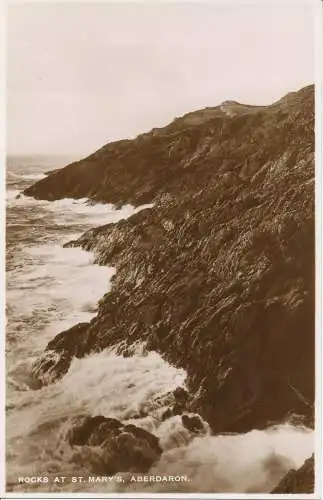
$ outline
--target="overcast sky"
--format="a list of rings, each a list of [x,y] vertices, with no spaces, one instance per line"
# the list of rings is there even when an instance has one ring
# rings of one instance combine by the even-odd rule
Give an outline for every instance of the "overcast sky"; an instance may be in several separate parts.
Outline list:
[[[214,106],[227,99],[254,104],[265,104],[273,102],[286,94],[314,81],[314,38],[313,9],[310,4],[289,6],[274,4],[269,0],[267,5],[220,5],[215,2],[178,4],[160,3],[39,3],[12,4],[8,9],[7,42],[8,55],[7,132],[9,153],[62,153],[88,154],[109,141],[133,136],[157,126],[164,126],[175,117],[206,106]]]

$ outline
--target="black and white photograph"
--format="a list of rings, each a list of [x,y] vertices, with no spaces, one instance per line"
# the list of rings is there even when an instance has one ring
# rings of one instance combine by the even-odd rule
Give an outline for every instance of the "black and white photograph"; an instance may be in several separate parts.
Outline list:
[[[321,366],[319,254],[320,180],[321,87],[317,67],[317,37],[322,1],[288,1],[58,1],[7,1],[6,6],[6,89],[4,201],[5,307],[3,351],[4,389],[4,498],[58,498],[65,494],[90,498],[154,497],[233,498],[234,494],[246,498],[321,498]]]

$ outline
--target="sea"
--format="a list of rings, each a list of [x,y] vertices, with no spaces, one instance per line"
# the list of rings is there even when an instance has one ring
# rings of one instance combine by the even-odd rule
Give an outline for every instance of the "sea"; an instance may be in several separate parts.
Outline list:
[[[47,175],[49,171],[66,165],[71,159],[57,156],[23,156],[7,158],[6,175],[6,397],[6,480],[8,492],[45,493],[151,493],[266,493],[273,489],[289,469],[299,467],[313,453],[314,439],[312,430],[286,422],[263,430],[253,430],[245,434],[212,435],[206,423],[202,435],[193,434],[183,427],[179,415],[166,420],[150,416],[132,420],[133,415],[152,407],[153,402],[178,386],[185,386],[186,371],[168,365],[156,352],[147,353],[139,345],[132,357],[124,357],[112,349],[74,360],[67,374],[59,382],[34,390],[30,378],[31,366],[56,334],[80,322],[88,321],[95,316],[98,300],[110,289],[112,277],[116,271],[113,267],[101,267],[94,263],[94,255],[79,248],[63,248],[64,243],[74,239],[90,228],[126,218],[142,208],[128,205],[119,209],[107,204],[92,204],[87,200],[64,199],[52,202],[36,200],[21,194],[26,187]],[[98,450],[89,446],[70,448],[65,435],[77,420],[88,415],[103,415],[134,423],[152,432],[159,437],[163,452],[159,461],[149,470],[150,481],[134,481],[129,473],[122,473],[108,481],[101,479],[89,482]],[[182,477],[179,482],[157,478]],[[42,482],[33,482],[35,477],[48,478]],[[75,477],[83,478],[74,482]]]

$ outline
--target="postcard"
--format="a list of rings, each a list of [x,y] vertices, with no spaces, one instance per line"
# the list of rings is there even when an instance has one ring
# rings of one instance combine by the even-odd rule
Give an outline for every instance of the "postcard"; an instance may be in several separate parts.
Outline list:
[[[103,2],[59,1],[11,1],[5,7],[6,64],[4,142],[4,278],[5,332],[2,348],[4,381],[2,498],[285,498],[321,498],[321,291],[322,95],[321,70],[322,2],[160,1]]]

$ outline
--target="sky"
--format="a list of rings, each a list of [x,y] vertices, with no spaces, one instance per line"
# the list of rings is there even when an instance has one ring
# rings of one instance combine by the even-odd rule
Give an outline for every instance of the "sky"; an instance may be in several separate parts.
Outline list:
[[[182,114],[208,106],[216,106],[228,98],[250,104],[268,104],[314,81],[314,12],[311,3],[286,5],[268,0],[257,4],[207,3],[116,2],[10,3],[7,9],[7,153],[12,154],[89,154],[108,142],[124,138],[131,138],[154,127],[163,126]]]

